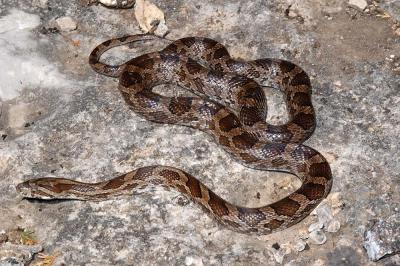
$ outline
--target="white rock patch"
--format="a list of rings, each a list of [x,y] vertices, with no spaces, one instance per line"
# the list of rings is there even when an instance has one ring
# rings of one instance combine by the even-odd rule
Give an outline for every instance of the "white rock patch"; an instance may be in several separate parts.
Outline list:
[[[40,20],[39,16],[30,14],[13,8],[8,14],[0,18],[0,79],[2,82],[0,86],[0,100],[9,100],[18,96],[20,91],[26,87],[44,86],[45,87],[65,87],[70,82],[59,72],[57,68],[36,52],[38,46],[40,45],[31,30],[40,25]]]

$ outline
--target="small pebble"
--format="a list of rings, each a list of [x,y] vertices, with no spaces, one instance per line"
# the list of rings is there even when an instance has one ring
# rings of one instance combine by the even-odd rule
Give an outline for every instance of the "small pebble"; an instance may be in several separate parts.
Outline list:
[[[312,231],[309,235],[310,239],[311,240],[313,244],[321,245],[325,243],[327,239],[326,236],[322,230],[314,230],[316,231]]]
[[[197,256],[187,256],[185,259],[185,265],[190,266],[203,266],[203,262],[201,258]]]
[[[104,5],[109,7],[118,8],[128,8],[132,7],[135,3],[135,0],[100,0],[97,2],[99,2]]]
[[[77,29],[77,25],[75,21],[70,17],[63,17],[56,19],[56,22],[58,26],[58,28],[62,31],[66,31],[64,32],[72,31],[76,29]]]
[[[364,10],[368,5],[367,1],[363,0],[349,0],[348,3],[353,6],[359,8],[360,10]]]
[[[328,202],[323,202],[323,203],[319,205],[316,209],[316,213],[318,218],[319,223],[323,224],[323,226],[327,226],[329,222],[333,219],[332,209],[330,207],[327,203]]]
[[[293,246],[294,248],[297,252],[301,252],[301,251],[305,250],[307,243],[300,239],[298,239]]]
[[[335,220],[333,220],[329,222],[326,230],[331,233],[337,232],[340,228],[340,222],[334,219]]]
[[[334,81],[333,84],[337,87],[341,87],[342,85],[342,84],[340,80],[336,81]]]
[[[319,222],[318,222],[311,224],[308,229],[308,232],[312,232],[323,228],[323,224]]]

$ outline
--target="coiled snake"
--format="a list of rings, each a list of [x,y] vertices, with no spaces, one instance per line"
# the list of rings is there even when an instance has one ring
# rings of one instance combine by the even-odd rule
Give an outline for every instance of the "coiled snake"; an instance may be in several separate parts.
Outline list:
[[[56,199],[103,200],[130,193],[134,190],[150,185],[173,187],[198,203],[221,223],[241,233],[266,234],[286,228],[297,223],[308,215],[330,191],[332,184],[331,170],[325,158],[317,151],[300,143],[310,137],[315,127],[315,114],[311,102],[311,87],[309,76],[298,66],[288,61],[273,59],[263,59],[245,62],[232,59],[223,45],[208,38],[189,37],[173,41],[163,50],[142,55],[130,60],[122,65],[112,66],[99,61],[102,54],[110,48],[133,42],[156,39],[155,35],[143,34],[123,37],[106,41],[95,48],[90,55],[89,62],[92,68],[100,74],[119,78],[119,89],[131,109],[148,120],[161,123],[177,124],[199,129],[209,134],[229,153],[243,164],[254,169],[285,171],[296,175],[302,182],[301,187],[290,195],[274,203],[262,207],[252,208],[236,206],[224,200],[191,175],[179,169],[158,165],[139,168],[133,171],[103,182],[95,183],[85,183],[63,178],[41,178],[29,180],[17,185],[17,190],[27,198]],[[290,121],[283,125],[271,125],[265,122],[267,113],[266,99],[261,84],[279,88],[285,96]],[[153,86],[166,83],[174,84],[188,89],[199,97],[166,97],[152,91]]]

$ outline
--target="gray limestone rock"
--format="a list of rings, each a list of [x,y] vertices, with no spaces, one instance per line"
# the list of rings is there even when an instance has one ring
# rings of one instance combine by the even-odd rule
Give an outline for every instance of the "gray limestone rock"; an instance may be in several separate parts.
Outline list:
[[[87,63],[89,54],[96,45],[112,37],[141,33],[133,8],[123,9],[107,8],[102,5],[87,5],[93,0],[45,1],[7,0],[0,3],[0,232],[22,227],[33,230],[45,254],[58,254],[56,263],[68,265],[371,265],[399,265],[396,242],[400,237],[398,227],[400,155],[399,37],[396,33],[399,17],[399,1],[383,0],[376,4],[381,13],[365,12],[348,7],[348,1],[333,0],[211,1],[177,0],[171,1],[151,0],[162,12],[169,29],[168,39],[175,39],[187,36],[206,36],[222,42],[234,57],[246,60],[262,58],[282,58],[298,64],[310,75],[313,88],[313,101],[317,116],[317,127],[312,137],[305,143],[322,153],[330,163],[334,178],[329,204],[297,225],[271,235],[256,237],[233,232],[218,224],[200,209],[177,192],[160,189],[137,191],[130,197],[102,202],[57,201],[53,202],[21,199],[15,190],[17,184],[32,177],[47,176],[67,177],[87,182],[98,182],[142,166],[161,164],[181,168],[197,177],[222,197],[236,204],[246,206],[261,206],[284,197],[298,188],[301,184],[293,175],[249,169],[232,160],[207,134],[189,128],[151,123],[133,113],[126,105],[117,88],[117,80],[95,74]],[[101,60],[118,64],[140,54],[160,49],[166,44],[153,42],[135,44],[109,50]],[[284,123],[288,120],[283,96],[277,89],[265,88],[268,104],[268,121],[274,124]],[[77,30],[62,31],[52,24],[55,18],[72,17]],[[299,239],[312,243],[307,228],[315,222],[322,222],[313,231],[320,245],[302,245],[288,245]],[[167,95],[182,95],[187,92],[171,85],[161,85],[155,90]],[[364,232],[371,257],[381,259],[372,264],[363,246]],[[105,3],[133,3],[133,1],[101,1]],[[373,227],[368,223],[370,219],[378,221]],[[391,18],[379,17],[385,11]],[[336,220],[342,225],[331,225]],[[1,248],[6,240],[0,240]]]
[[[371,260],[376,261],[386,256],[391,256],[400,253],[400,217],[398,213],[393,216],[388,218],[389,219],[375,221],[370,228],[365,231],[364,238],[364,248],[366,249],[368,256]]]

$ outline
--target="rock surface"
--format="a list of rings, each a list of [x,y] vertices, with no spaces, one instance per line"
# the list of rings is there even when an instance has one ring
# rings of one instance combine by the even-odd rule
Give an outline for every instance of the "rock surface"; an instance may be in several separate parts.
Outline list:
[[[350,7],[347,1],[332,0],[216,1],[150,1],[163,12],[169,31],[168,38],[173,39],[191,35],[211,37],[225,44],[233,57],[245,59],[271,57],[287,59],[300,65],[311,75],[313,87],[313,102],[317,112],[318,127],[307,144],[324,154],[330,163],[335,178],[332,192],[322,207],[299,224],[276,234],[258,237],[239,234],[222,227],[177,192],[161,190],[136,192],[131,198],[102,202],[57,201],[53,202],[22,200],[15,191],[15,185],[31,176],[62,176],[90,182],[96,182],[141,166],[156,164],[171,165],[185,170],[198,177],[220,195],[235,204],[257,206],[279,199],[296,189],[300,184],[290,175],[248,169],[234,161],[204,133],[180,126],[160,125],[149,122],[129,111],[117,89],[117,80],[95,74],[87,63],[88,54],[98,43],[113,37],[142,32],[132,9],[109,9],[90,0],[68,1],[35,1],[12,0],[0,2],[0,194],[0,232],[22,227],[34,231],[45,254],[57,254],[56,265],[261,265],[395,265],[400,263],[399,254],[377,255],[378,263],[373,263],[363,246],[365,232],[373,237],[365,242],[386,238],[386,231],[371,228],[371,221],[399,220],[400,126],[400,109],[399,80],[400,46],[398,30],[400,9],[396,1],[380,1],[367,12]],[[163,47],[161,42],[152,45],[116,48],[105,55],[104,60],[122,62],[135,55]],[[268,121],[282,124],[287,118],[282,96],[274,90],[266,90],[269,107]],[[63,32],[52,24],[59,17],[72,17],[76,25],[76,30]],[[183,93],[181,89],[166,85],[157,89],[171,96]],[[395,242],[378,244],[387,251],[400,237],[398,231],[393,230],[390,236]],[[320,224],[311,231],[321,245],[314,245],[307,229],[314,223]]]

